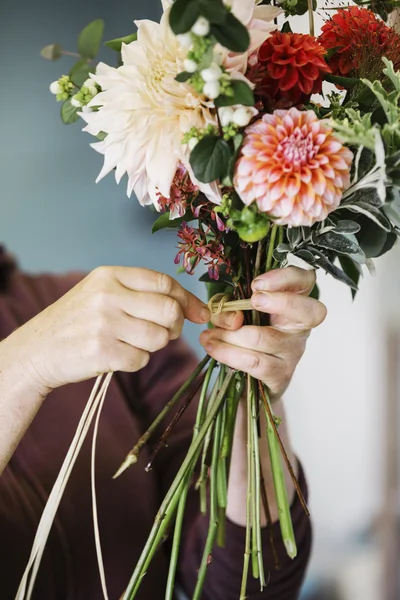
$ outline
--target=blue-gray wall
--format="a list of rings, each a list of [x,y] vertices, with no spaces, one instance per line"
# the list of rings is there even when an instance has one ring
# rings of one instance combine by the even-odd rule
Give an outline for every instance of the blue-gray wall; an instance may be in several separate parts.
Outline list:
[[[159,18],[160,4],[158,0],[27,0],[15,0],[0,4],[0,240],[17,255],[23,268],[32,271],[47,270],[58,272],[73,269],[89,270],[100,264],[118,264],[149,267],[175,275],[176,269],[173,263],[176,241],[174,232],[162,232],[152,237],[150,231],[154,216],[149,209],[140,207],[135,198],[127,199],[125,180],[118,188],[112,174],[96,186],[94,181],[101,167],[102,157],[90,148],[91,136],[81,132],[81,122],[66,127],[59,119],[59,106],[48,90],[49,83],[68,71],[73,62],[67,56],[53,63],[41,59],[40,50],[46,44],[58,42],[67,50],[75,51],[78,32],[90,21],[101,16],[106,22],[105,40],[132,33],[134,19]],[[179,275],[180,282],[199,294],[204,291],[195,277]],[[112,64],[116,54],[105,48],[100,58]],[[187,334],[191,342],[195,343],[197,329],[188,327]]]

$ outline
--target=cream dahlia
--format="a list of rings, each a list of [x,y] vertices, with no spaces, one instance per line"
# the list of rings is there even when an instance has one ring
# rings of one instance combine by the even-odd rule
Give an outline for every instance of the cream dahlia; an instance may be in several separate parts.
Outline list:
[[[183,49],[170,29],[167,12],[162,18],[160,24],[147,20],[137,22],[138,40],[122,47],[122,66],[116,69],[100,63],[93,77],[103,90],[91,104],[100,107],[98,111],[81,115],[87,124],[84,130],[95,136],[102,132],[108,134],[104,141],[91,145],[104,156],[104,165],[98,177],[97,182],[114,169],[117,184],[124,175],[128,174],[128,195],[134,192],[141,204],[158,204],[159,195],[169,199],[172,183],[180,163],[189,169],[189,149],[182,144],[182,136],[193,127],[202,128],[209,124],[217,124],[202,95],[197,94],[190,85],[176,82],[175,77],[182,69],[187,50]],[[219,192],[216,186],[203,186],[199,188],[214,202],[219,202]]]
[[[234,178],[234,186],[246,206],[256,202],[260,211],[269,214],[279,225],[300,226],[309,226],[318,221],[324,220],[328,214],[339,206],[343,192],[350,184],[350,166],[354,155],[332,134],[332,129],[326,121],[319,120],[313,111],[300,111],[295,108],[288,110],[277,110],[272,114],[267,114],[260,120],[248,127]]]

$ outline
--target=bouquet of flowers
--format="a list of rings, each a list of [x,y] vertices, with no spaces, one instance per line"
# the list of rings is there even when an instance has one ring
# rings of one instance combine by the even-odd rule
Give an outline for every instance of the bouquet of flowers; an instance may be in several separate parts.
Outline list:
[[[105,157],[98,180],[114,170],[117,183],[127,174],[129,196],[133,192],[142,205],[152,205],[160,213],[152,231],[172,226],[178,230],[178,251],[175,262],[191,275],[201,262],[208,268],[201,278],[209,287],[211,312],[245,310],[247,323],[259,324],[260,316],[249,303],[251,281],[260,273],[289,265],[324,270],[356,292],[363,265],[371,269],[372,259],[391,250],[400,231],[400,35],[383,21],[398,0],[339,8],[325,23],[318,38],[314,35],[313,0],[285,0],[276,6],[251,0],[164,0],[161,22],[139,21],[136,33],[106,43],[118,53],[117,67],[94,63],[103,36],[103,21],[94,21],[81,32],[78,43],[79,59],[70,72],[49,86],[60,102],[63,122],[86,121],[85,131],[99,139],[91,146]],[[137,462],[140,452],[167,414],[181,404],[155,448],[153,461],[188,403],[201,390],[192,444],[156,517],[152,531],[124,595],[124,600],[134,599],[149,564],[170,526],[174,527],[166,598],[172,599],[187,492],[193,483],[199,488],[201,511],[209,516],[209,529],[193,599],[200,598],[214,544],[223,544],[230,460],[238,402],[245,391],[247,398],[248,434],[247,532],[240,600],[245,600],[249,569],[266,586],[261,540],[261,512],[269,513],[259,456],[259,415],[265,411],[269,449],[283,542],[290,557],[296,558],[296,544],[282,469],[288,468],[306,512],[307,508],[281,440],[267,386],[206,357],[130,452],[117,474]],[[288,17],[309,11],[310,35],[292,32]],[[57,59],[65,52],[54,44],[41,51],[46,58]],[[97,396],[103,402],[108,381],[104,382]],[[37,569],[38,548],[28,568]]]

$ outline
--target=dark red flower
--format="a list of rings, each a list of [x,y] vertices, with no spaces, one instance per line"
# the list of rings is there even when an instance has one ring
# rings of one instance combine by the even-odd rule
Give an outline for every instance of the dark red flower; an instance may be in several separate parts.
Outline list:
[[[371,79],[380,78],[382,71],[382,56],[394,62],[395,71],[400,68],[400,35],[387,25],[371,11],[357,6],[337,10],[339,11],[322,27],[322,33],[319,40],[326,50],[337,49],[328,61],[333,73],[342,76],[367,77]]]
[[[209,235],[211,230],[206,232],[201,229],[195,229],[184,222],[181,228],[178,232],[179,241],[178,246],[179,250],[175,258],[175,264],[179,264],[182,256],[183,258],[183,266],[188,274],[192,274],[202,259],[208,268],[208,272],[211,279],[219,280],[219,270],[223,265],[226,273],[230,273],[231,267],[230,261],[225,255],[225,250],[221,240],[216,237],[210,239]]]
[[[313,37],[309,35],[293,33],[283,33],[276,31],[263,43],[258,52],[257,61],[250,69],[247,76],[256,86],[256,95],[264,100],[270,110],[277,108],[288,108],[307,102],[312,94],[321,92],[322,86],[322,78],[324,73],[330,72],[330,68],[324,60],[325,48]]]
[[[163,196],[157,191],[159,208],[161,212],[165,212],[170,211],[172,218],[176,218],[184,216],[188,205],[199,193],[198,187],[194,185],[186,168],[181,164],[179,164],[171,187],[169,199]]]

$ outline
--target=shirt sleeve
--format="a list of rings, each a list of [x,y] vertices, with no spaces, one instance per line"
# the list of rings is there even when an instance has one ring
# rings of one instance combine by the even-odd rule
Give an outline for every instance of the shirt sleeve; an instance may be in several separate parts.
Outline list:
[[[256,600],[264,598],[271,600],[295,600],[298,596],[305,574],[311,549],[311,524],[296,496],[291,509],[292,517],[299,555],[293,560],[287,556],[281,537],[279,523],[274,524],[275,544],[281,569],[275,570],[268,529],[263,530],[263,556],[268,584],[266,590],[260,592],[259,581],[249,575],[247,591],[249,600]],[[183,342],[177,341],[170,344],[167,349],[156,354],[149,364],[140,374],[140,400],[144,427],[148,426],[179,387],[190,375],[197,364],[194,356]],[[226,539],[225,548],[214,548],[201,600],[237,600],[240,594],[245,542],[245,529],[228,521],[226,527]],[[208,518],[200,515],[199,511],[198,494],[192,487],[188,496],[177,578],[190,598],[194,590],[208,530]],[[160,502],[167,491],[185,456],[192,439],[197,403],[195,398],[190,405],[168,439],[168,446],[160,451],[154,463],[154,467],[160,486]],[[303,471],[300,467],[300,482],[304,495],[307,496],[307,488]],[[155,436],[155,441],[171,418],[169,417]]]

